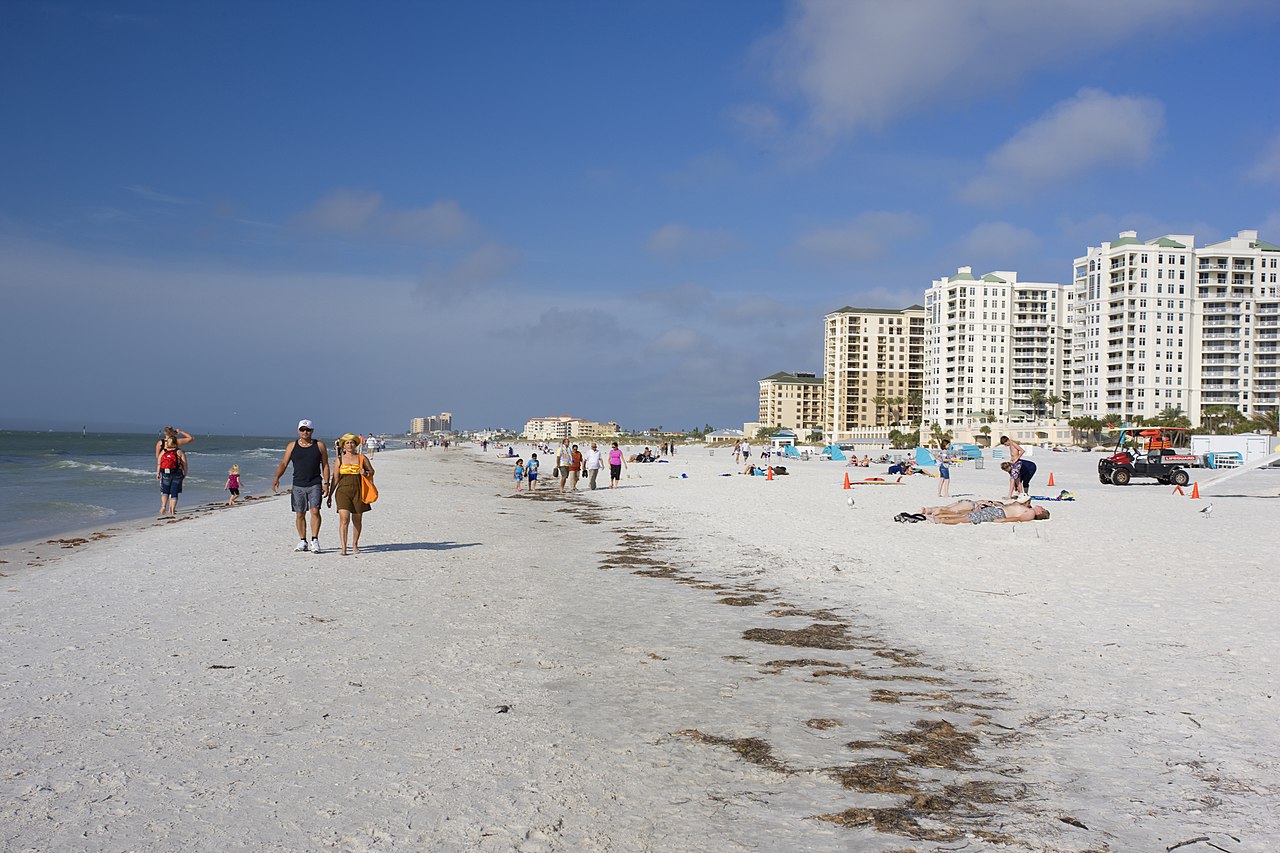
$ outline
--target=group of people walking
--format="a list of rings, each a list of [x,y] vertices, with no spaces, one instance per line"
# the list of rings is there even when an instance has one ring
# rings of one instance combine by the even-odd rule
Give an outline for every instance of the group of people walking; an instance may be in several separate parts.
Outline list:
[[[597,480],[606,463],[610,468],[610,489],[619,487],[622,471],[628,464],[616,440],[607,451],[601,451],[597,443],[592,442],[588,451],[583,453],[577,444],[571,444],[569,439],[564,439],[555,454],[555,466],[553,475],[558,482],[560,493],[577,490],[579,480],[586,479],[589,489],[597,489]],[[540,464],[535,451],[527,464],[521,457],[516,459],[514,473],[516,491],[521,491],[526,480],[531,491],[536,489]]]

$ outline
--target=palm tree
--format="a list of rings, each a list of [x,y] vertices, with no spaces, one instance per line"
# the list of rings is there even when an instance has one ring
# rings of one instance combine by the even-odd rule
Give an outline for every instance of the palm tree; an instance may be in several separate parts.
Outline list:
[[[1234,434],[1240,431],[1246,420],[1244,416],[1236,407],[1226,404],[1218,404],[1205,407],[1202,414],[1202,426],[1209,432],[1213,434]]]
[[[901,405],[905,402],[905,398],[901,396],[887,397],[887,402],[891,407],[891,413],[896,423],[900,423],[902,419]]]
[[[980,427],[979,432],[986,438],[986,446],[990,446],[991,426],[984,424]]]
[[[941,448],[944,441],[950,441],[953,437],[952,431],[942,429],[941,425],[935,423],[931,425],[931,445]]]
[[[1050,408],[1050,416],[1055,418],[1058,416],[1057,407],[1063,401],[1062,397],[1056,394],[1050,394],[1045,397],[1047,403]]]
[[[879,426],[880,418],[880,409],[884,407],[888,402],[888,398],[882,395],[878,395],[872,398],[872,402],[876,408],[876,422]]]
[[[1033,415],[1038,420],[1041,408],[1043,407],[1047,398],[1044,391],[1040,389],[1034,389],[1028,394],[1032,409]]]
[[[1252,423],[1256,428],[1267,432],[1274,436],[1280,433],[1280,408],[1273,408],[1262,411],[1253,418]]]

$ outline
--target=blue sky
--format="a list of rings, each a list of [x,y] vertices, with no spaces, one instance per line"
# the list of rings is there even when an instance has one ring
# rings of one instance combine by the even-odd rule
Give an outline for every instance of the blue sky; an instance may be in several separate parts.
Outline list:
[[[317,420],[322,432],[405,430],[410,418],[449,409],[460,427],[519,426],[528,418],[563,413],[639,427],[735,426],[755,417],[757,379],[779,370],[820,370],[822,315],[840,306],[899,307],[920,301],[929,282],[961,265],[1018,271],[1024,280],[1066,281],[1074,256],[1121,231],[1195,233],[1202,244],[1250,227],[1280,243],[1280,114],[1274,98],[1280,11],[1273,2],[942,0],[847,2],[77,3],[10,1],[0,6],[0,285],[7,306],[0,426],[179,425],[208,432],[289,432],[300,416]]]

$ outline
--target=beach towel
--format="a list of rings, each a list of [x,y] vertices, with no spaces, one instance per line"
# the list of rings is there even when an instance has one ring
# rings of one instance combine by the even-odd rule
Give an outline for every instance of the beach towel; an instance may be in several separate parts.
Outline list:
[[[1074,493],[1064,490],[1056,497],[1046,496],[1032,496],[1030,500],[1041,501],[1075,501],[1076,497]]]

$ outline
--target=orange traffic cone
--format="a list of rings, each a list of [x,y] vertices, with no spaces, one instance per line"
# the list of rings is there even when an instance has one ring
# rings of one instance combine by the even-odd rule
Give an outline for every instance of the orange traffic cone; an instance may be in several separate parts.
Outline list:
[[[1055,485],[1053,472],[1050,473],[1047,485],[1051,487]]]
[[[847,472],[844,474],[843,489],[851,489],[851,483]]]
[[[1200,497],[1198,489],[1198,483],[1193,483],[1192,494],[1189,496],[1193,499],[1199,499]]]
[[[1185,494],[1181,486],[1175,485],[1175,488],[1172,494],[1181,495],[1185,495]]]
[[[774,478],[774,474],[772,466],[768,466],[766,480],[771,482]]]

